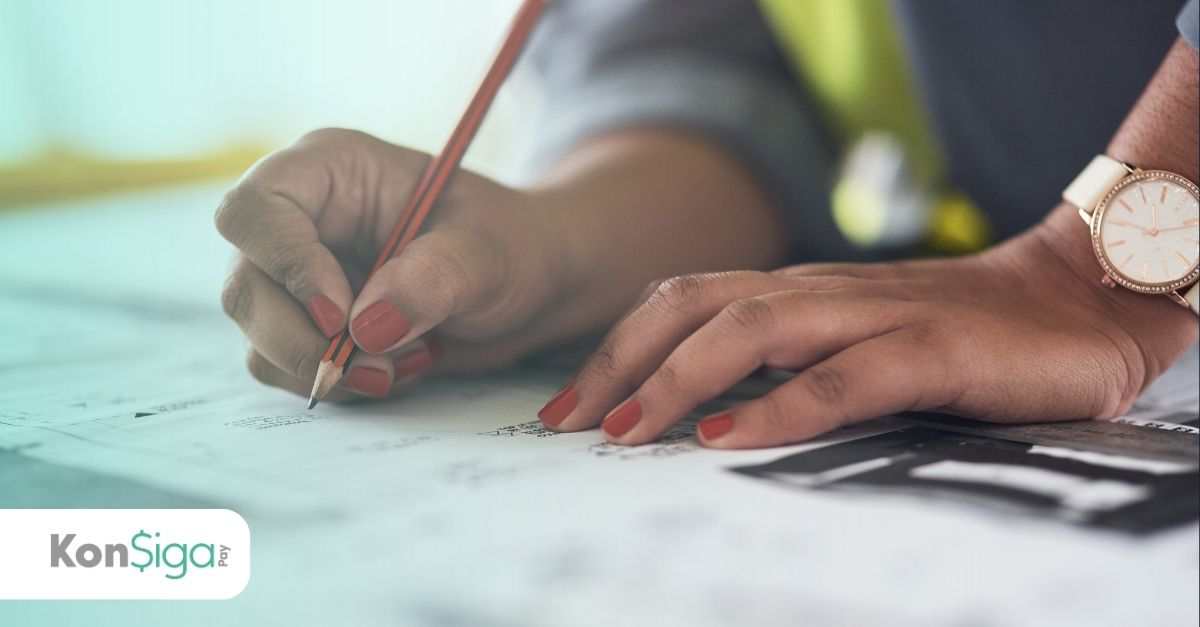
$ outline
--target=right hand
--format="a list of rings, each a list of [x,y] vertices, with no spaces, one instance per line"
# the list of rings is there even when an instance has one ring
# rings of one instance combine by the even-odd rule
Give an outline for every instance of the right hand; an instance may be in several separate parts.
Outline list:
[[[307,397],[328,340],[348,325],[360,350],[329,400],[390,396],[431,366],[443,346],[439,369],[462,371],[504,367],[545,342],[553,331],[540,322],[570,283],[562,259],[548,211],[530,195],[463,170],[443,193],[419,237],[363,284],[367,274],[430,157],[353,131],[330,129],[309,133],[292,146],[264,158],[226,195],[216,214],[217,228],[240,252],[222,297],[224,309],[250,339],[249,370],[261,381]],[[438,341],[428,339],[436,327]]]

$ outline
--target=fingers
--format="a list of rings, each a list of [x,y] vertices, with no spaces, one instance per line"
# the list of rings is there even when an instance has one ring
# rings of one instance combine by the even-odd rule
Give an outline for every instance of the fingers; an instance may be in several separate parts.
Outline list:
[[[772,271],[773,275],[786,278],[799,278],[808,277],[835,276],[865,279],[871,279],[879,281],[905,277],[911,273],[906,270],[918,262],[907,261],[888,263],[814,263],[791,266]]]
[[[832,276],[848,276],[866,278],[870,278],[876,274],[878,268],[885,264],[872,264],[846,263],[812,263],[789,266],[772,271],[773,275],[784,277]]]
[[[321,242],[314,219],[323,209],[332,182],[319,153],[292,148],[270,156],[261,162],[226,195],[216,214],[216,224],[219,232],[257,266],[279,283],[299,302],[305,305],[312,319],[327,338],[343,329],[352,297],[350,287],[333,253]]]
[[[379,199],[400,197],[415,177],[405,175],[416,172],[425,157],[357,132],[326,128],[307,134],[291,147],[268,156],[255,165],[225,197],[214,216],[218,231],[250,260],[281,285],[303,306],[327,338],[344,329],[354,296],[342,268],[329,247],[351,250],[375,250],[387,232],[379,233],[378,223],[390,223],[398,210],[381,204]]]
[[[609,440],[621,444],[640,444],[653,440],[700,404],[717,396],[762,366],[791,369],[803,368],[851,345],[890,331],[895,317],[880,314],[879,301],[847,293],[816,293],[804,291],[785,291],[735,301],[679,345],[645,381],[629,399],[605,418],[602,426]]]
[[[274,387],[278,387],[303,397],[307,397],[314,381],[295,376],[285,372],[276,366],[252,348],[247,360],[247,367],[254,378],[260,382]],[[387,393],[387,397],[395,397],[407,391],[421,376],[429,366],[412,366],[433,358],[421,354],[427,351],[424,346],[420,346],[420,350],[409,351],[394,360],[395,368],[392,382]],[[346,377],[324,397],[323,402],[342,403],[379,397],[377,393],[358,390],[349,386]],[[406,368],[406,363],[411,365]]]
[[[313,382],[288,373],[276,366],[255,350],[251,350],[247,359],[247,367],[252,376],[260,382],[273,387],[277,387],[302,397],[308,396]],[[324,400],[328,402],[341,403],[361,399],[361,396],[339,388],[335,388],[328,393]]]
[[[423,334],[455,314],[505,305],[501,290],[505,270],[504,259],[474,235],[462,231],[438,230],[415,239],[399,256],[388,261],[368,280],[351,309],[351,332],[358,346],[371,354],[386,353]]]
[[[235,320],[260,355],[288,377],[308,382],[301,386],[290,385],[285,388],[304,396],[308,395],[319,364],[328,342],[308,319],[306,313],[286,291],[252,263],[242,260],[231,275],[222,298],[226,313]],[[393,360],[386,356],[358,354],[350,364],[341,385],[366,396],[384,397],[389,394],[394,376]],[[285,379],[273,377],[271,383],[278,385]]]
[[[667,280],[656,286],[646,302],[624,318],[610,333],[568,386],[539,412],[539,418],[551,428],[570,431],[593,427],[657,368],[676,346],[731,302],[779,289],[783,282],[762,272],[731,272],[715,274],[688,275]]]
[[[703,420],[698,424],[698,437],[703,445],[716,448],[755,448],[800,442],[849,423],[904,411],[942,406],[946,401],[946,373],[942,362],[928,344],[903,329],[856,344],[809,368],[765,396]]]
[[[323,349],[328,342],[307,318],[297,302],[280,286],[265,275],[263,271],[244,258],[240,258],[227,282],[222,297],[222,304],[227,315],[235,321],[250,341],[265,358],[293,376],[307,377],[315,374]]]
[[[406,345],[391,355],[394,382],[405,382],[420,376],[429,371],[438,359],[442,350],[440,341],[434,338],[427,340],[416,340]]]

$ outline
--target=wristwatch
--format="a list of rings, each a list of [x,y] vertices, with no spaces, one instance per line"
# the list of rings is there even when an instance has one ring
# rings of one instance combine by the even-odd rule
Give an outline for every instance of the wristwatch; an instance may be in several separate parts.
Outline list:
[[[1063,192],[1063,200],[1079,208],[1079,214],[1089,226],[1094,252],[1104,272],[1101,282],[1110,287],[1120,286],[1141,294],[1162,294],[1195,312],[1200,312],[1200,287],[1196,281],[1200,274],[1200,191],[1195,183],[1180,175],[1162,170],[1144,170],[1104,155],[1097,155]]]

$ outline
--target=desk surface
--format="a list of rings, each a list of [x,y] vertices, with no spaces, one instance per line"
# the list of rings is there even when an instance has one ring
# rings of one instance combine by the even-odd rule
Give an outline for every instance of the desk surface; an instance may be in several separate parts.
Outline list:
[[[398,402],[303,410],[303,400],[257,386],[241,368],[244,341],[218,311],[218,295],[231,252],[213,231],[210,218],[224,187],[207,185],[23,212],[0,218],[0,322],[8,330],[0,368],[0,507],[231,507],[248,519],[254,543],[251,584],[236,600],[182,608],[172,603],[0,603],[0,621],[204,624],[306,623],[503,626],[654,625],[1191,625],[1197,622],[1199,528],[1194,520],[1163,530],[1113,522],[1117,509],[1154,503],[1134,488],[1158,489],[1152,473],[1100,464],[1063,489],[1062,479],[1086,462],[1061,458],[1062,453],[986,443],[992,457],[975,461],[943,451],[979,448],[982,443],[927,434],[889,418],[847,429],[810,444],[761,451],[725,452],[702,450],[691,439],[693,424],[683,424],[658,443],[632,448],[607,446],[596,432],[551,435],[532,418],[559,381],[555,375],[527,370],[453,383],[433,381]],[[1136,417],[1184,422],[1197,415],[1196,351],[1134,408]],[[988,490],[974,489],[980,468],[992,473]],[[846,471],[864,459],[877,467]]]

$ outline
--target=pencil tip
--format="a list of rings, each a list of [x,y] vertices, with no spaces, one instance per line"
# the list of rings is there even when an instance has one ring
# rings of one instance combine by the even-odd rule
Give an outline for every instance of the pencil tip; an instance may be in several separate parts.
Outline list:
[[[311,410],[324,398],[336,383],[340,380],[343,369],[334,365],[330,362],[323,361],[318,368],[318,372],[315,378],[312,390],[310,395],[308,408]]]

